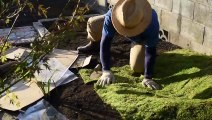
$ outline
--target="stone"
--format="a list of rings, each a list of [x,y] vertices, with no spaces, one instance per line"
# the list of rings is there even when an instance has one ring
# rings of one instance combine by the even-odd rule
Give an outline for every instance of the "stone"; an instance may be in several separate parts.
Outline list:
[[[198,43],[202,44],[203,42],[204,26],[204,25],[197,23],[191,20],[186,18],[182,18],[181,24],[181,28],[180,35],[187,38],[192,41],[196,41]]]
[[[172,12],[175,13],[182,15],[184,17],[186,17],[190,19],[194,19],[193,18],[195,3],[191,1],[187,0],[173,0],[173,7]]]
[[[172,0],[155,0],[155,5],[169,11],[173,10],[172,9]]]
[[[161,21],[161,27],[166,30],[170,32],[179,33],[180,33],[181,25],[181,16],[178,14],[174,14],[176,13],[169,12],[162,10]]]
[[[194,13],[194,20],[199,23],[204,24],[206,24],[207,19],[206,19],[208,15],[209,11],[209,6],[204,5],[200,4],[197,4],[196,2]]]

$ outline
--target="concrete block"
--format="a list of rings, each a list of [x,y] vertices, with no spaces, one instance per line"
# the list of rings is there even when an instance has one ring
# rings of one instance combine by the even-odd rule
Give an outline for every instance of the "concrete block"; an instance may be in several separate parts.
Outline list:
[[[169,11],[173,10],[172,9],[172,0],[155,0],[155,5]]]
[[[183,48],[190,49],[191,49],[191,41],[184,37],[180,36],[180,34],[171,32],[169,32],[169,40],[170,42]]]
[[[199,53],[208,55],[212,55],[212,49],[209,47],[207,47],[201,44],[194,41],[192,41],[185,37],[180,35],[181,34],[172,33],[174,32],[169,32],[169,36],[170,42],[183,48],[198,52]]]
[[[211,45],[212,47],[212,27],[205,27],[205,32],[204,41],[203,45],[211,48],[212,49]]]
[[[149,0],[147,1],[151,4],[155,4],[155,0]]]
[[[158,16],[159,23],[161,23],[161,17],[162,9],[154,5],[152,5],[152,7],[156,12]]]
[[[174,14],[174,13],[162,10],[161,21],[161,28],[162,28],[170,32],[179,33],[180,33],[181,25],[181,16],[178,14]]]
[[[208,4],[208,0],[196,0],[196,2],[207,5]]]
[[[204,25],[197,23],[191,20],[186,18],[182,18],[181,25],[181,30],[180,35],[187,38],[192,41],[196,41],[198,43],[202,44],[203,42],[204,26]]]
[[[172,12],[179,14],[190,19],[193,19],[194,10],[195,4],[194,2],[187,0],[173,0],[173,7]]]
[[[204,5],[200,4],[197,4],[196,2],[194,13],[194,21],[195,21],[202,24],[206,24],[207,20],[206,18],[207,18],[209,11],[209,6]]]
[[[212,27],[212,6],[210,6],[209,11],[207,16],[206,25],[206,26],[211,27]]]
[[[192,41],[190,46],[191,50],[198,52],[202,54],[208,55],[212,55],[212,51],[211,47],[206,47],[206,46],[193,41]]]
[[[99,6],[106,7],[107,7],[107,1],[105,0],[97,0]]]

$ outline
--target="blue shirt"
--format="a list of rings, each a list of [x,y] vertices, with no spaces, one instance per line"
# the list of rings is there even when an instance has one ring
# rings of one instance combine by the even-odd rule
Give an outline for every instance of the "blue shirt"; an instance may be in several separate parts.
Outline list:
[[[101,42],[100,47],[100,58],[102,65],[103,70],[110,70],[110,57],[111,59],[110,49],[112,41],[113,38],[116,31],[112,23],[111,17],[112,13],[112,9],[110,9],[105,15],[104,23],[103,26]],[[140,34],[136,36],[130,38],[133,42],[142,43],[146,46],[144,47],[154,47],[157,45],[159,38],[159,24],[157,14],[154,9],[153,11],[152,9],[152,20],[150,24],[143,33]]]

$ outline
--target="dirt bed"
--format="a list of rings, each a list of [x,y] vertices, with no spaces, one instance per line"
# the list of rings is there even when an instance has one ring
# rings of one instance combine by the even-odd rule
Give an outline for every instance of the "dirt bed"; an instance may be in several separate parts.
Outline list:
[[[69,119],[72,120],[105,120],[112,120],[121,119],[121,117],[119,113],[114,109],[110,106],[104,103],[95,91],[94,88],[94,83],[84,84],[83,81],[79,75],[79,79],[76,80],[66,85],[59,87],[53,91],[51,93],[51,97],[48,99],[50,103]],[[113,66],[121,66],[126,65],[130,62],[129,61],[130,41],[125,38],[121,36],[117,35],[114,39],[111,50],[112,52],[112,60]],[[75,50],[78,46],[87,44],[88,42],[86,39],[86,34],[78,36],[76,40],[70,40],[69,47],[68,45],[67,49]],[[158,45],[158,56],[162,52],[173,50],[181,47],[179,47],[167,42],[161,41]],[[91,62],[95,64],[90,66],[93,66],[97,63],[99,63],[99,57],[98,55],[94,55],[96,62]]]

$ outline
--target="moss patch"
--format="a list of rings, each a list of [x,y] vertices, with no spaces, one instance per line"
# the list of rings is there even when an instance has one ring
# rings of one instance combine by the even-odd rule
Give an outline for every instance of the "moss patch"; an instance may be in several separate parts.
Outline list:
[[[115,109],[119,111],[123,118],[128,120],[135,119],[186,119],[184,120],[192,119],[211,119],[212,111],[212,56],[206,56],[199,54],[186,50],[181,49],[165,53],[159,56],[158,55],[155,71],[155,80],[163,86],[163,90],[154,91],[147,88],[142,87],[141,83],[142,77],[133,77],[129,65],[120,67],[112,68],[112,70],[116,78],[116,83],[106,87],[102,88],[96,88],[97,92],[104,101],[109,104]],[[91,73],[87,72],[81,72],[82,77],[85,81],[89,81],[89,77],[85,77]]]

